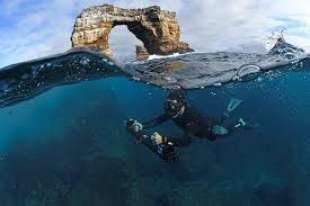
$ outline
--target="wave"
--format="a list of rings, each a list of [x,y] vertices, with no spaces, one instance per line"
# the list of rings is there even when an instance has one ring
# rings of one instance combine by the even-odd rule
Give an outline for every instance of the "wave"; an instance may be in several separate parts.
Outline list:
[[[310,57],[304,50],[288,43],[283,38],[279,38],[270,51],[265,54],[247,53],[227,52],[205,53],[192,53],[180,55],[174,57],[155,59],[138,63],[130,64],[125,65],[127,73],[128,72],[137,79],[170,89],[178,88],[189,89],[203,88],[233,81],[247,81],[261,73],[272,70],[279,69],[303,67],[309,65]]]
[[[60,85],[76,83],[89,80],[124,75],[120,68],[110,59],[101,55],[101,54],[85,49],[75,49],[64,53],[44,58],[21,63],[16,64],[5,67],[0,70],[0,107],[4,107],[33,97],[47,90]]]
[[[71,50],[65,53],[27,62],[11,65],[0,70],[0,107],[4,107],[33,97],[47,90],[60,85],[77,83],[82,81],[119,76],[125,76],[132,79],[150,83],[163,88],[173,89],[177,88],[190,89],[203,88],[214,85],[218,86],[224,83],[235,81],[247,81],[255,79],[260,74],[272,70],[290,68],[302,68],[310,67],[310,56],[302,49],[288,43],[281,37],[267,54],[226,52],[208,53],[191,53],[175,55],[163,58],[156,58],[151,60],[126,64],[124,67],[119,66],[111,59],[106,57],[99,53],[85,49],[79,49]]]

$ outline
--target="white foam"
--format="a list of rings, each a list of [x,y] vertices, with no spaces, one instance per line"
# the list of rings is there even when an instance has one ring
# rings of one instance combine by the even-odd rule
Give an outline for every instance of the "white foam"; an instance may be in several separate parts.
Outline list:
[[[156,59],[169,58],[176,57],[181,55],[183,54],[178,53],[174,53],[170,55],[150,55],[147,60],[152,60]]]

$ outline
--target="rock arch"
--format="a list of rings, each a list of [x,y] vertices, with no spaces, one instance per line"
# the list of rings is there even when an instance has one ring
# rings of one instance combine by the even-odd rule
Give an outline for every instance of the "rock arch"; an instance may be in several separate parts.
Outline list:
[[[73,47],[85,47],[94,48],[111,57],[112,53],[109,46],[109,35],[113,27],[120,25],[126,25],[130,32],[132,32],[138,39],[142,41],[146,50],[150,54],[168,55],[176,52],[183,53],[193,51],[187,43],[180,41],[180,28],[176,19],[176,13],[168,11],[162,10],[158,6],[154,6],[142,9],[124,9],[116,7],[112,5],[105,4],[105,5],[93,7],[83,10],[81,14],[77,17],[71,39]],[[136,50],[145,52],[146,51],[140,48]]]

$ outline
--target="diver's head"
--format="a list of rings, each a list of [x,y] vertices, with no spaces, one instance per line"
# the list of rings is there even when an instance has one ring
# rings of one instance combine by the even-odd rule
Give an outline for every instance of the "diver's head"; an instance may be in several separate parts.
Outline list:
[[[177,115],[183,113],[186,107],[186,103],[185,96],[184,92],[180,90],[174,90],[169,94],[167,98],[165,107],[167,112],[171,115]]]

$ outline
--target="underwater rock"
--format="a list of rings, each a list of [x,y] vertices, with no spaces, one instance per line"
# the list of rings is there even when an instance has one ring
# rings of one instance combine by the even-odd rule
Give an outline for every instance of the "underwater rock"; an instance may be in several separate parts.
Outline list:
[[[94,48],[111,57],[112,53],[109,47],[109,35],[113,27],[120,25],[126,25],[133,34],[144,43],[144,46],[149,54],[155,54],[166,55],[176,53],[183,53],[193,51],[187,43],[180,41],[180,37],[181,31],[176,19],[176,14],[177,13],[163,10],[159,6],[154,6],[142,9],[124,9],[116,7],[112,5],[105,4],[103,5],[84,9],[81,14],[77,17],[71,39],[72,43],[72,47],[83,47]]]

